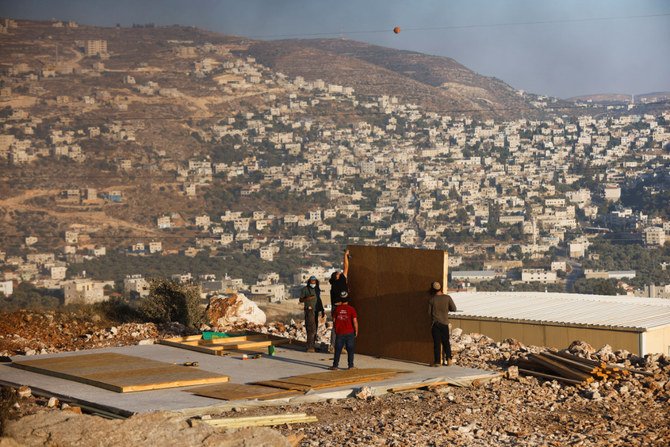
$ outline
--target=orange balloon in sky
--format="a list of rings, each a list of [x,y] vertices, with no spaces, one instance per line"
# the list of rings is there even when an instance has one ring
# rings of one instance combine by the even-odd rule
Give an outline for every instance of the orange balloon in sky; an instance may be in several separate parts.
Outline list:
[[[393,32],[396,34],[398,34],[400,32],[400,28],[401,27],[397,26],[393,28]]]

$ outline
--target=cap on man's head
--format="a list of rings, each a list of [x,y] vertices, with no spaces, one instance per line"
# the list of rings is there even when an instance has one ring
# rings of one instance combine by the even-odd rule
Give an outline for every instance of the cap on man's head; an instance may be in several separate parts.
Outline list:
[[[311,277],[310,275],[309,281],[314,281],[312,280],[316,281],[317,279],[313,274]]]
[[[438,282],[436,281],[432,283],[432,287],[433,289],[438,291],[441,290],[441,284]]]

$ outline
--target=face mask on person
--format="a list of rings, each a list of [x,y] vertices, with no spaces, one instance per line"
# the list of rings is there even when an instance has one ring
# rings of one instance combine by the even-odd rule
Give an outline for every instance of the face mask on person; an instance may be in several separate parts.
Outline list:
[[[311,283],[308,285],[312,288],[315,288],[316,286],[316,284],[315,283]]]

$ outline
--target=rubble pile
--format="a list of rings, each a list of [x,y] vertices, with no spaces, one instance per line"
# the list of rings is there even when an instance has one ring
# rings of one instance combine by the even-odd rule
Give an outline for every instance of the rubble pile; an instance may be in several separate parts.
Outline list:
[[[154,323],[137,323],[111,324],[102,320],[98,315],[80,314],[51,311],[45,312],[35,312],[27,310],[0,313],[0,356],[31,355],[104,347],[151,343],[159,337],[181,335],[187,332],[185,327],[177,323],[157,327]]]
[[[211,298],[207,312],[207,316],[210,324],[216,327],[220,330],[225,330],[241,326],[246,324],[255,325],[264,325],[266,321],[266,314],[259,308],[257,304],[247,298],[242,293],[238,293],[227,296],[216,296]]]
[[[154,445],[174,445],[182,447],[201,446],[240,447],[247,445],[261,445],[289,447],[291,445],[286,437],[271,428],[242,428],[223,432],[205,424],[191,426],[181,418],[172,413],[156,412],[136,415],[124,420],[110,420],[73,411],[65,407],[62,411],[42,410],[7,423],[5,434],[6,438],[0,438],[0,445],[13,445],[3,443],[2,439],[12,439],[22,446],[66,445],[89,446]]]

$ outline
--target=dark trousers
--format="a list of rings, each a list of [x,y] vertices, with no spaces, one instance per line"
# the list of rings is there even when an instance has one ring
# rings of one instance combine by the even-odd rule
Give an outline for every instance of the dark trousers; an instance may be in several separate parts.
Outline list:
[[[452,357],[449,332],[449,326],[438,322],[434,322],[431,329],[432,336],[434,344],[434,363],[438,364],[441,363],[441,354],[442,348],[444,348],[445,360],[451,359]]]
[[[341,354],[344,347],[346,346],[347,352],[348,367],[350,368],[354,367],[354,366],[355,333],[340,335],[336,335],[335,342],[335,347],[333,367],[338,367]]]
[[[317,329],[316,318],[314,309],[305,309],[305,322],[306,332],[307,340],[306,338],[307,349],[314,349],[315,347]]]

